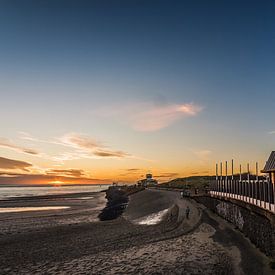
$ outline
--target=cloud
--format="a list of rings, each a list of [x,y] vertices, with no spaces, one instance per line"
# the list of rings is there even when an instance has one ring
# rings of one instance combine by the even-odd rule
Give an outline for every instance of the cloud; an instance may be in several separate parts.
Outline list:
[[[74,148],[79,149],[84,149],[86,152],[87,150],[91,151],[102,146],[99,142],[92,138],[88,136],[74,133],[70,133],[65,135],[60,139],[63,143],[63,144],[68,145]]]
[[[138,174],[141,173],[142,169],[136,168],[130,168],[126,169],[121,169],[126,172],[119,174],[119,176],[123,176],[123,177],[131,175],[136,175],[138,172]]]
[[[196,157],[198,161],[198,164],[202,165],[206,165],[209,161],[211,157],[212,153],[212,151],[207,149],[202,149],[204,150],[191,150],[191,151]]]
[[[160,129],[165,128],[172,124],[176,121],[182,118],[190,116],[194,116],[201,111],[201,107],[197,106],[193,104],[184,104],[182,105],[174,105],[160,106],[149,109],[136,114],[132,116],[131,122],[134,129],[140,131],[155,131]]]
[[[93,152],[94,155],[102,157],[114,157],[123,158],[129,156],[129,154],[122,151],[113,151],[102,149],[98,150],[97,150]]]
[[[269,131],[271,132],[267,132],[270,134],[275,134],[275,131]]]
[[[212,151],[208,150],[202,150],[198,151],[193,151],[193,152],[200,160],[205,161],[209,159],[209,157],[212,153]]]
[[[18,173],[6,171],[0,171],[0,176],[5,176],[9,177],[21,175],[21,173]]]
[[[37,155],[38,153],[38,152],[32,149],[27,148],[20,146],[19,146],[15,144],[10,140],[5,138],[0,137],[0,147],[8,148],[12,150],[14,150],[18,152],[34,155]]]
[[[142,169],[136,168],[127,168],[129,169],[125,169],[125,171],[134,172],[140,171]]]
[[[180,174],[177,173],[169,172],[165,173],[161,173],[160,175],[156,175],[153,177],[158,178],[171,178],[176,177]]]
[[[34,142],[45,143],[54,145],[67,147],[71,149],[71,150],[64,151],[54,156],[49,156],[45,154],[40,154],[40,156],[54,161],[64,162],[63,161],[79,159],[84,158],[92,159],[105,158],[122,158],[129,157],[139,159],[141,159],[121,150],[113,150],[108,147],[101,142],[89,136],[83,134],[75,133],[68,133],[58,138],[46,140],[39,139],[34,137],[30,134],[25,132],[19,132],[21,139],[29,140]]]
[[[205,175],[209,174],[209,171],[202,171],[198,172],[199,171],[190,173],[190,175]]]
[[[18,134],[19,134],[21,139],[32,141],[41,141],[35,138],[30,134],[26,132],[19,131]]]
[[[78,177],[83,177],[85,174],[83,170],[81,169],[51,169],[45,172],[47,173],[45,174],[50,175],[61,176]]]
[[[104,109],[98,110],[98,114],[109,117],[114,117],[123,122],[125,122],[131,126],[134,130],[139,131],[156,131],[167,127],[179,120],[188,117],[195,116],[203,110],[202,106],[197,105],[193,103],[175,104],[164,104],[142,103],[135,103],[133,104],[125,104],[125,106],[115,106]]]
[[[57,182],[59,182],[67,184],[90,184],[107,183],[111,183],[112,181],[108,179],[100,179],[84,177],[61,176],[57,175],[37,174],[14,174],[6,172],[0,172],[0,185],[16,185],[29,184],[27,185],[36,184],[54,184]]]
[[[70,133],[65,135],[59,139],[60,143],[59,144],[70,147],[76,150],[76,152],[65,154],[62,156],[69,158],[67,157],[75,158],[75,156],[84,157],[82,158],[99,157],[105,158],[108,157],[118,158],[122,158],[130,156],[131,155],[127,153],[119,150],[112,150],[107,147],[100,142],[88,136],[74,133]]]
[[[28,168],[32,166],[32,164],[22,161],[10,159],[2,157],[0,157],[0,168],[3,169],[18,169],[27,171],[27,167]]]

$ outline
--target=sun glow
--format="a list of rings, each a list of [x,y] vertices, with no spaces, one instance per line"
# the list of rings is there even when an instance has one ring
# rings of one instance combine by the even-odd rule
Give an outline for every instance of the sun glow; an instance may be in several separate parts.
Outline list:
[[[58,181],[51,181],[50,184],[51,184],[55,187],[59,187],[63,185],[64,184],[66,183],[61,181],[56,180]]]

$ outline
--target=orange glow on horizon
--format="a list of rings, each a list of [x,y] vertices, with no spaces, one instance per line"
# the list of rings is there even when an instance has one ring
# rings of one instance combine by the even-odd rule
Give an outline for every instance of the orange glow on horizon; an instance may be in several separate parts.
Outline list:
[[[55,181],[48,182],[51,184],[55,187],[59,187],[67,183],[57,180]]]

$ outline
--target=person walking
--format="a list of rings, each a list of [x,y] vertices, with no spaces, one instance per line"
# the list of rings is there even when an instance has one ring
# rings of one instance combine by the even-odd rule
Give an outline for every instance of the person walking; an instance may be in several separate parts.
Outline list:
[[[186,212],[186,218],[189,219],[190,211],[189,205],[188,207],[187,205]]]

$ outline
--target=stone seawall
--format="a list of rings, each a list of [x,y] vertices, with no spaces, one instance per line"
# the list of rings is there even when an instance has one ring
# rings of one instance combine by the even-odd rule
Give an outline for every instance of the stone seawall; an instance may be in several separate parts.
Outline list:
[[[243,202],[232,199],[215,198],[208,196],[200,196],[192,198],[197,202],[202,204],[214,212],[230,222],[236,226],[246,236],[263,252],[268,256],[275,259],[275,215],[270,212],[255,206],[246,204]]]

